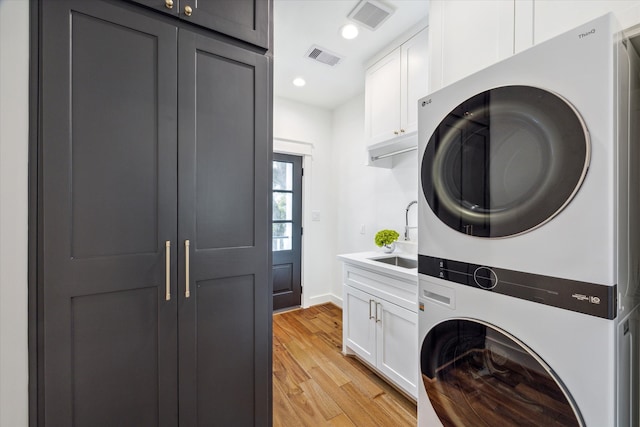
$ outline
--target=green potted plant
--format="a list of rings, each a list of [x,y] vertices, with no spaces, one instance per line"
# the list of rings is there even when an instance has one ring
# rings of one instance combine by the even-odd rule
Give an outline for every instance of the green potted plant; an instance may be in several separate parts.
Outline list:
[[[395,243],[399,237],[399,233],[394,230],[385,229],[377,232],[375,236],[375,243],[378,247],[382,247],[386,253],[392,253],[395,249]]]

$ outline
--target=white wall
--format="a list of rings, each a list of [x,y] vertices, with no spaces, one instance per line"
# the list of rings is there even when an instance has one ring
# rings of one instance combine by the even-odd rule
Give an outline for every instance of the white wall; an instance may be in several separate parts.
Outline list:
[[[27,335],[28,317],[27,312],[28,284],[27,280],[28,262],[27,244],[28,192],[28,126],[29,2],[18,0],[0,0],[0,426],[22,427],[28,425],[28,342]]]
[[[374,239],[376,232],[382,229],[395,229],[403,239],[405,222],[405,210],[410,201],[417,200],[418,178],[417,150],[393,157],[393,168],[389,169],[365,166],[366,154],[364,136],[364,93],[333,111],[333,159],[334,169],[337,179],[335,183],[336,201],[338,206],[336,235],[337,239],[336,254],[376,250]],[[332,285],[332,292],[341,296],[341,266],[338,262]],[[417,226],[417,206],[413,205],[410,211],[409,226]],[[409,238],[417,242],[417,231],[411,229]],[[361,234],[362,224],[366,232]]]
[[[405,209],[409,202],[417,200],[418,182],[417,150],[393,158],[394,167],[390,169],[365,166],[366,155],[364,137],[364,93],[332,111],[277,97],[274,102],[274,138],[314,143],[312,167],[311,209],[320,211],[322,219],[318,222],[308,222],[312,229],[305,228],[304,293],[303,307],[330,301],[340,304],[342,296],[342,264],[336,259],[337,254],[345,253],[378,250],[374,242],[375,233],[380,229],[391,228],[404,235]],[[417,223],[417,210],[415,204],[410,210],[409,223],[414,227]],[[411,230],[410,238],[417,241],[417,231]],[[366,231],[361,234],[362,224]]]
[[[331,113],[327,110],[276,97],[274,101],[274,138],[313,144],[311,159],[311,171],[305,171],[305,179],[311,179],[311,189],[306,196],[310,198],[309,203],[310,210],[320,212],[320,221],[307,221],[312,213],[304,212],[307,219],[304,232],[303,287],[303,306],[306,307],[330,301],[340,303],[331,292],[331,283],[336,264],[336,213],[337,209],[334,189],[332,185],[335,173],[331,160]]]

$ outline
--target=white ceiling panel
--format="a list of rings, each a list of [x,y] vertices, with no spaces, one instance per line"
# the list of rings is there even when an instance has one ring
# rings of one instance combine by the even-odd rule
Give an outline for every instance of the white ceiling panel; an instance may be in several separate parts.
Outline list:
[[[364,91],[364,65],[368,60],[394,40],[411,28],[421,23],[427,24],[428,0],[379,0],[379,2],[394,9],[394,13],[375,31],[359,26],[360,35],[352,40],[343,39],[340,34],[340,30],[343,25],[353,22],[348,19],[348,15],[358,4],[360,0],[274,0],[274,95],[281,97],[324,108],[333,109]],[[318,46],[343,59],[336,65],[331,66],[311,59],[306,56],[312,46]],[[291,83],[295,77],[303,77],[307,84],[303,87],[296,87]]]

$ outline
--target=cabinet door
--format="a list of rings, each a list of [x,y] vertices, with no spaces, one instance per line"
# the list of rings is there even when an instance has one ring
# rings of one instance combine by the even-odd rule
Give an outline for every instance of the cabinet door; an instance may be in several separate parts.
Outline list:
[[[417,314],[394,304],[383,300],[378,300],[377,308],[377,361],[376,365],[380,371],[411,395],[417,399],[418,369],[418,345]]]
[[[375,335],[376,331],[375,324],[375,312],[376,304],[373,296],[352,287],[344,285],[344,292],[343,311],[344,315],[343,324],[343,338],[347,347],[370,364],[375,366],[376,361],[375,350]]]
[[[236,38],[265,48],[269,48],[268,29],[270,9],[270,0],[180,0],[180,16],[186,20]],[[186,7],[190,7],[192,11],[191,16],[187,16],[184,12]]]
[[[271,0],[129,0],[149,7],[168,14],[175,15],[186,21],[196,24],[264,48],[269,48],[269,21]]]
[[[270,220],[271,151],[268,88],[268,59],[264,56],[181,29],[179,35],[179,220],[179,304],[180,424],[188,426],[235,425],[268,425],[270,421],[271,365],[271,290],[269,281],[270,263]],[[186,249],[189,253],[190,266],[185,269]]]
[[[514,54],[514,1],[468,0],[451,1],[433,0],[430,4],[429,18],[431,75],[429,89],[434,91]]]
[[[428,31],[426,28],[403,44],[401,48],[402,65],[401,84],[402,103],[401,108],[401,132],[408,133],[417,131],[418,127],[418,100],[428,94]]]
[[[592,1],[562,0],[534,0],[534,41],[536,44],[567,31],[609,12],[618,12],[620,19],[633,8],[640,6],[640,1],[634,0],[608,0]]]
[[[154,9],[161,12],[172,15],[178,15],[180,12],[180,0],[128,0],[132,2],[141,4]]]
[[[367,70],[365,78],[365,133],[368,144],[373,144],[391,139],[400,134],[400,116],[401,94],[400,78],[401,64],[401,49],[399,48],[379,61]]]
[[[176,165],[177,161],[176,28],[132,12],[128,5],[78,0],[42,1],[40,86],[41,100],[38,255],[39,322],[38,327],[39,388],[40,424],[55,426],[84,425],[99,426],[134,425],[175,426],[177,422],[177,354],[176,297],[177,259]],[[166,300],[165,241],[172,243],[169,260],[170,300]]]

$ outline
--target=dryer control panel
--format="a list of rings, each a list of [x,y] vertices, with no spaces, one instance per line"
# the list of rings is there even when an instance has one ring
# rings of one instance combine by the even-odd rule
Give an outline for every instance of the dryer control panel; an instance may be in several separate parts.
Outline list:
[[[513,297],[607,319],[614,319],[617,314],[616,307],[617,285],[612,286],[572,280],[474,264],[423,255],[418,255],[418,272],[425,275],[460,284]]]

